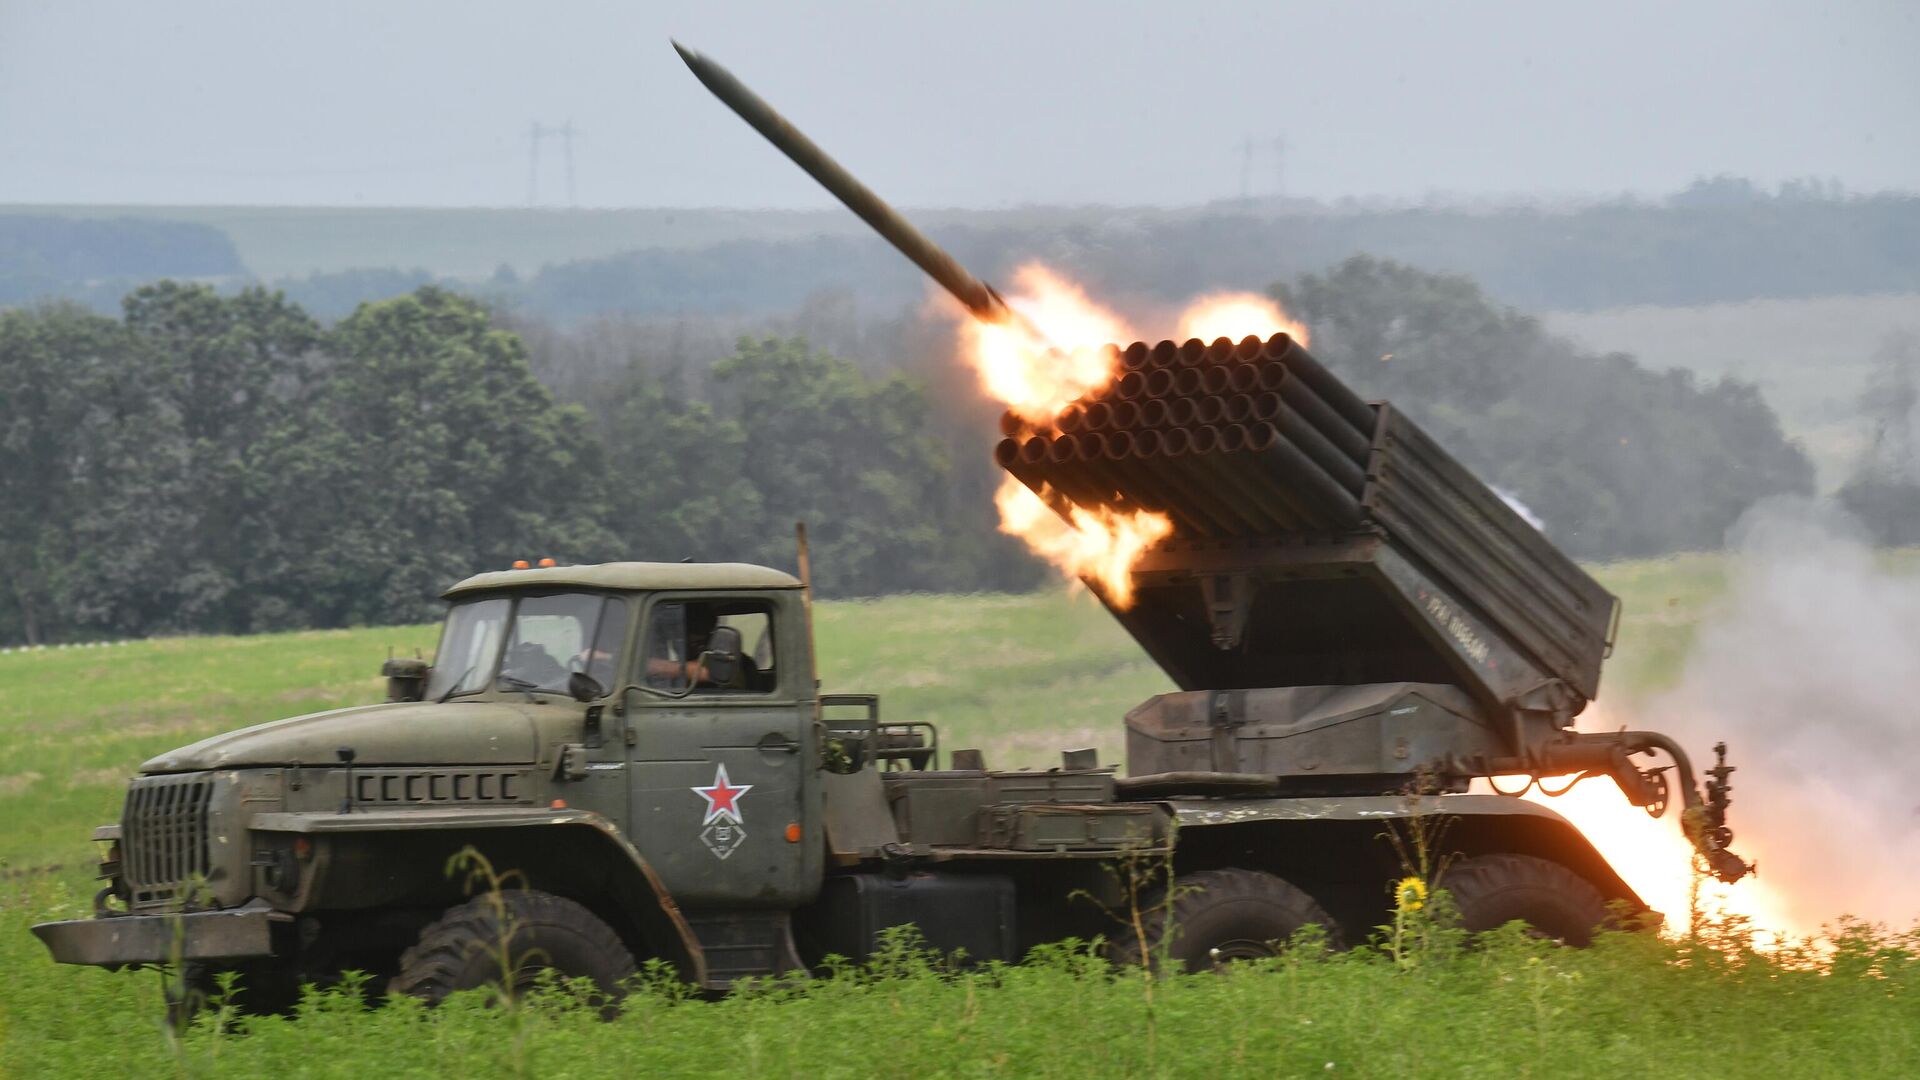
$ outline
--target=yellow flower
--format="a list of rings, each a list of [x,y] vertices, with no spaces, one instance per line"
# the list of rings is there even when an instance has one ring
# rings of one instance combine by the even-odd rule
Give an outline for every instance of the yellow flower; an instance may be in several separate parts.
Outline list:
[[[1396,906],[1403,911],[1417,911],[1424,907],[1428,894],[1427,884],[1418,876],[1409,876],[1401,880],[1396,887]]]

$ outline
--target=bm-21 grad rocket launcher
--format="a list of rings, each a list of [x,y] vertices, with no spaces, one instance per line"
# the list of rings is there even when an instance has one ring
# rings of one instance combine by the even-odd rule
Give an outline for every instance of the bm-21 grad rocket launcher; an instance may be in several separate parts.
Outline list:
[[[1108,345],[1117,377],[1061,411],[1046,430],[1007,415],[995,462],[1060,510],[1064,503],[1164,513],[1174,528],[1133,565],[1134,603],[1108,609],[1180,686],[1127,715],[1129,771],[1118,787],[1127,798],[1323,796],[1465,791],[1475,777],[1610,777],[1633,804],[1659,817],[1678,793],[1684,832],[1713,875],[1730,883],[1752,871],[1728,846],[1729,767],[1721,743],[1703,795],[1687,753],[1670,737],[1651,731],[1575,732],[1573,722],[1594,696],[1618,626],[1619,601],[1390,403],[1365,401],[1285,333],[1266,338]],[[707,88],[950,293],[978,320],[1025,323],[992,286],[969,272],[720,65],[676,43],[682,59]],[[1665,753],[1671,765],[1641,765],[1635,758]]]
[[[430,1000],[550,969],[610,993],[655,961],[706,991],[866,959],[909,923],[941,954],[1011,964],[1044,943],[1107,936],[1112,960],[1201,970],[1268,956],[1310,924],[1334,944],[1362,940],[1403,904],[1408,873],[1449,892],[1462,929],[1487,931],[1514,921],[1574,945],[1646,906],[1585,835],[1544,805],[1466,790],[1477,777],[1607,776],[1649,811],[1682,802],[1684,830],[1714,874],[1733,881],[1749,870],[1729,849],[1724,756],[1702,792],[1681,747],[1654,732],[1575,732],[1614,634],[1619,603],[1389,404],[1364,402],[1284,334],[1267,338],[1110,346],[1110,382],[1036,427],[1009,419],[997,461],[1052,505],[1155,511],[1171,526],[1129,569],[1130,605],[1088,584],[1179,686],[1127,715],[1129,776],[1118,776],[1090,749],[1065,750],[1056,769],[989,769],[979,749],[941,749],[935,724],[881,714],[879,695],[819,692],[802,540],[800,579],[767,567],[725,563],[519,564],[454,583],[436,659],[387,659],[388,702],[257,723],[155,755],[129,780],[120,819],[91,833],[103,848],[93,916],[39,922],[33,931],[63,964],[171,968],[169,1012],[181,1023],[214,991],[250,1010],[294,1009],[306,985],[357,985],[347,971],[384,973],[388,990]],[[1018,325],[1018,314],[720,68],[681,50],[705,83],[952,292],[977,318]],[[511,871],[516,885],[475,897],[443,869],[470,860]],[[1435,814],[1446,826],[1412,834],[1444,844],[1415,860],[1400,842]]]

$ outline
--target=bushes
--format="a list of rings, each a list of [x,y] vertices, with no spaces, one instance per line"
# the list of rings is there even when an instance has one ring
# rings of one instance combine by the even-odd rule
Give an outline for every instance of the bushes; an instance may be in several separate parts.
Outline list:
[[[510,1019],[469,997],[433,1011],[399,1000],[367,1013],[349,992],[310,994],[297,1017],[246,1021],[244,1037],[225,1036],[202,1024],[178,1048],[187,1071],[226,1075],[363,1075],[369,1070],[446,1075],[687,1076],[719,1072],[782,1076],[1295,1076],[1618,1076],[1637,1068],[1652,1076],[1900,1076],[1920,1052],[1920,932],[1902,935],[1843,925],[1822,951],[1753,952],[1737,926],[1720,925],[1701,938],[1668,943],[1644,934],[1605,934],[1592,950],[1569,950],[1509,930],[1487,935],[1477,949],[1436,951],[1409,967],[1372,948],[1332,955],[1309,947],[1214,974],[1169,977],[1151,990],[1072,945],[1042,950],[1025,965],[956,973],[897,944],[866,967],[815,981],[752,987],[720,1001],[696,1001],[657,982],[629,997],[620,1016],[603,1025],[591,1000],[559,989],[531,996]]]

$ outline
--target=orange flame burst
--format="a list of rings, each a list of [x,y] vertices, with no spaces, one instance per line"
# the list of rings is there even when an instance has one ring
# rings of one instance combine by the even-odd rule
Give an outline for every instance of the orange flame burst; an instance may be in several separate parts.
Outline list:
[[[1133,600],[1131,566],[1145,549],[1172,532],[1172,524],[1166,516],[1144,511],[1120,512],[1104,507],[1083,507],[1067,503],[1070,521],[1061,517],[1041,497],[1011,476],[1005,477],[995,497],[1003,532],[1019,537],[1036,553],[1076,579],[1094,579],[1114,606],[1125,610]]]
[[[963,321],[963,343],[987,393],[1037,430],[1051,430],[1059,413],[1074,400],[1103,390],[1118,374],[1118,355],[1111,346],[1124,345],[1138,337],[1125,320],[1090,300],[1084,290],[1038,263],[1029,263],[1016,271],[1006,302],[1032,326]],[[1074,578],[1097,581],[1104,597],[1122,609],[1132,603],[1131,567],[1143,550],[1173,532],[1170,518],[1150,511],[1076,505],[1052,490],[1043,498],[1009,476],[995,495],[1003,532],[1021,537],[1031,549]],[[1286,332],[1304,344],[1307,332],[1270,300],[1251,293],[1222,293],[1194,301],[1178,319],[1181,335],[1209,340]]]
[[[1309,344],[1309,336],[1305,327],[1289,316],[1272,300],[1253,293],[1231,292],[1207,295],[1194,301],[1182,312],[1179,321],[1181,338],[1196,338],[1210,342],[1221,337],[1237,340],[1251,334],[1265,338],[1280,332],[1286,333],[1302,346]]]
[[[963,324],[970,339],[968,350],[988,394],[1038,427],[1051,426],[1054,416],[1072,400],[1105,387],[1116,375],[1114,358],[1103,350],[1107,344],[1132,340],[1133,333],[1121,319],[1090,301],[1083,290],[1038,264],[1029,263],[1014,273],[1015,290],[1005,300],[1046,337],[1037,341],[1018,324],[995,324],[969,319]]]

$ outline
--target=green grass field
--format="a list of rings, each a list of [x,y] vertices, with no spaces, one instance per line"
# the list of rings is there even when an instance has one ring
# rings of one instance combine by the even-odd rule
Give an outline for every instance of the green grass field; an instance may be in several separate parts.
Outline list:
[[[175,1075],[688,1075],[722,1070],[775,1075],[1245,1076],[1304,1075],[1614,1076],[1635,1066],[1667,1076],[1901,1075],[1920,1055],[1920,939],[1859,936],[1830,963],[1809,955],[1768,957],[1637,938],[1574,954],[1515,938],[1477,952],[1431,951],[1409,966],[1368,950],[1331,960],[1302,955],[1223,978],[1178,978],[1151,988],[1066,954],[1029,968],[944,978],[901,970],[698,1004],[643,994],[611,1025],[555,1002],[504,1012],[457,1006],[426,1013],[409,1005],[365,1014],[338,997],[316,1001],[299,1020],[263,1022],[239,1039],[203,1029],[174,1044],[161,1029],[158,977],[54,966],[26,928],[42,918],[85,916],[94,887],[88,828],[117,818],[121,785],[144,758],[206,734],[290,714],[379,699],[378,665],[390,649],[432,648],[431,626],[141,642],[0,655],[0,972],[0,1076]],[[992,765],[1047,765],[1061,747],[1099,746],[1108,762],[1118,756],[1121,713],[1169,683],[1091,599],[1050,593],[1030,596],[914,597],[820,605],[818,620],[827,689],[880,692],[887,717],[935,721],[947,746],[981,747]],[[1600,570],[1629,607],[1605,697],[1635,698],[1672,683],[1697,621],[1723,586],[1719,557],[1691,556]]]

